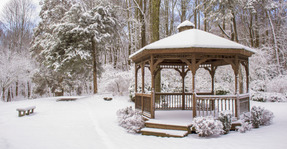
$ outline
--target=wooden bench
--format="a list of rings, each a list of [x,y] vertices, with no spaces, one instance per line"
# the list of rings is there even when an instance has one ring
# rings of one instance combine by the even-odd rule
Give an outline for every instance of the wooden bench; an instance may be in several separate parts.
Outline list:
[[[37,106],[32,106],[30,107],[23,108],[19,108],[15,109],[18,111],[18,116],[21,117],[25,115],[28,115],[34,112],[34,110],[36,107]]]
[[[111,101],[112,99],[113,98],[106,97],[102,98],[107,101]]]

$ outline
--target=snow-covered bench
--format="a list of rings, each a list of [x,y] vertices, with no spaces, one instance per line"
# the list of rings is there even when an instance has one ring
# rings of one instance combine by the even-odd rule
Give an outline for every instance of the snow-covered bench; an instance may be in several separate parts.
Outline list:
[[[18,111],[18,116],[20,117],[26,115],[28,115],[34,112],[34,108],[35,110],[36,106],[31,106],[29,107],[23,108],[19,108],[15,109]]]

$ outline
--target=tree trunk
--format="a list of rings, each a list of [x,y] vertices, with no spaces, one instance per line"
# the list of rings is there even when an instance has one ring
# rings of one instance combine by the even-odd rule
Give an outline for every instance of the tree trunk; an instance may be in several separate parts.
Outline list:
[[[174,29],[173,27],[174,23],[174,12],[177,1],[178,0],[174,0],[176,1],[172,2],[172,7],[171,14],[170,23],[169,32],[170,30],[169,35],[171,35]]]
[[[27,92],[28,98],[28,100],[31,96],[31,89],[29,81],[27,83],[27,90],[28,94]]]
[[[255,31],[255,47],[258,48],[259,46],[259,41],[260,43],[259,37],[260,39],[259,32],[259,27],[258,18],[258,14],[256,14],[255,17],[256,24]]]
[[[207,19],[207,11],[209,10],[206,10],[207,4],[206,5],[206,0],[204,0],[204,9],[205,7],[204,16],[204,31],[207,31],[208,27],[206,17]]]
[[[151,10],[151,17],[150,17],[152,25],[151,24],[152,37],[151,42],[154,42],[159,40],[159,21],[160,5],[160,0],[156,0],[158,1],[152,1]],[[160,92],[161,90],[161,75],[160,71],[156,74],[155,79],[155,92]]]
[[[130,25],[131,27],[130,21],[127,22],[128,28],[128,41],[129,39],[128,48],[128,55],[131,55],[131,51],[132,53],[131,48],[131,43],[132,45],[131,36],[131,29]],[[129,10],[130,6],[130,0],[126,0],[126,4],[127,16],[127,20],[129,20],[130,16]],[[129,58],[128,60],[128,64],[130,67],[131,63],[131,61]]]
[[[186,5],[187,1],[185,0],[181,0],[181,22],[185,21],[186,20],[186,16],[187,4]]]
[[[2,90],[2,98],[4,102],[5,100],[5,87],[3,87]]]
[[[143,13],[145,13],[146,9],[146,0],[142,0],[138,1],[141,3],[139,3],[140,9],[143,11],[139,11],[140,13],[140,22],[142,23],[141,28],[141,47],[144,47],[146,44],[146,37],[145,33],[146,35],[145,26],[146,28],[145,21],[145,17]]]
[[[275,53],[276,55],[277,65],[278,72],[281,76],[282,74],[280,66],[279,52],[278,51],[279,49],[278,48],[276,36],[274,27],[269,13],[270,13],[272,12],[268,12],[266,9],[267,12],[266,13],[268,17],[269,22],[270,24],[273,37],[274,47]]]
[[[236,23],[236,19],[234,11],[232,11],[232,14],[233,18],[232,19],[234,31],[234,40],[237,42],[239,42],[238,38],[237,27]]]
[[[165,15],[164,17],[165,19],[165,35],[166,37],[169,36],[169,0],[164,0]]]
[[[97,57],[96,59],[97,54],[95,53],[97,53],[96,46],[96,40],[95,42],[94,37],[91,38],[92,46],[92,50],[91,50],[93,61],[93,79],[94,93],[95,95],[98,91],[97,84]]]
[[[195,29],[197,29],[197,12],[196,7],[198,3],[198,2],[199,1],[195,0],[194,5],[195,5],[194,10],[194,21]]]
[[[8,88],[7,97],[7,102],[11,101],[10,88]]]
[[[17,97],[18,96],[19,84],[18,79],[15,84],[15,96]]]
[[[249,28],[249,32],[250,42],[251,47],[254,47],[254,36],[253,32],[254,34],[253,29],[253,16],[251,12],[250,13],[250,22],[248,28]]]

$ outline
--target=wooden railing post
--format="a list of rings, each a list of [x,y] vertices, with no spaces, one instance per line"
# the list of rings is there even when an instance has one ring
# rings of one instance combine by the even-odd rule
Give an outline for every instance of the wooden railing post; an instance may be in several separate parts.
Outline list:
[[[196,113],[196,102],[197,104],[196,98],[196,94],[197,93],[193,92],[193,100],[192,98],[193,102],[193,118],[195,118],[197,114]]]
[[[239,96],[238,92],[236,96],[235,107],[235,117],[239,118],[237,117],[239,117],[240,107],[240,103]]]
[[[151,112],[150,110],[151,114],[151,118],[154,119],[155,117],[155,91],[153,87],[151,94],[151,108],[150,106]]]

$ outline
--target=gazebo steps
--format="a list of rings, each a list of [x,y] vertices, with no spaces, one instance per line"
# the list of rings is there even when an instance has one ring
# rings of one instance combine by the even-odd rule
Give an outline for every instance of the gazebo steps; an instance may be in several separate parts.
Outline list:
[[[145,128],[141,129],[142,136],[143,135],[150,135],[164,137],[184,137],[191,133],[191,129],[192,125],[190,124],[174,124],[166,122],[160,122],[150,121],[146,121],[145,124]]]
[[[149,135],[163,137],[179,137],[179,138],[187,136],[189,133],[188,131],[180,130],[163,129],[156,128],[145,128],[141,129],[142,136],[143,135]]]
[[[192,125],[184,125],[170,124],[158,123],[146,121],[145,124],[146,127],[151,128],[165,129],[172,130],[177,130],[186,131],[190,132],[190,129]]]

